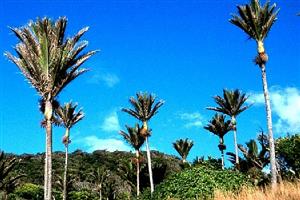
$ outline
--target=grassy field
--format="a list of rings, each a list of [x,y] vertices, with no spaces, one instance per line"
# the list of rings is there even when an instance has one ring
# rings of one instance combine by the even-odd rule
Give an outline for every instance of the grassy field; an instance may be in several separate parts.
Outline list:
[[[299,181],[295,183],[290,183],[288,182],[280,184],[276,190],[272,192],[271,188],[266,188],[265,190],[261,189],[246,189],[242,190],[239,194],[228,193],[220,192],[221,191],[216,192],[215,196],[215,200],[300,200],[300,181]]]

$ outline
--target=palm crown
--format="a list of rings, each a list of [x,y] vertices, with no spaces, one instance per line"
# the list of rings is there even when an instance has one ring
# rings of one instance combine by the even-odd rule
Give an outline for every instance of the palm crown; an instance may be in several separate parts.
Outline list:
[[[141,131],[141,127],[137,124],[136,123],[135,127],[131,127],[127,126],[126,127],[128,133],[125,133],[127,132],[121,130],[119,133],[121,135],[122,135],[126,142],[132,146],[135,150],[139,150],[144,143],[145,139],[140,133]]]
[[[238,15],[233,14],[230,22],[235,25],[242,29],[245,33],[249,35],[249,37],[257,41],[258,45],[258,52],[263,54],[264,50],[263,43],[262,43],[267,36],[272,26],[277,19],[278,9],[275,12],[276,4],[270,5],[270,1],[267,1],[264,6],[261,6],[259,0],[251,0],[250,4],[242,5],[237,6],[238,11]]]
[[[84,118],[84,114],[80,108],[80,110],[76,112],[77,104],[72,104],[74,103],[70,102],[63,105],[65,106],[62,107],[58,107],[55,112],[56,112],[56,114],[60,119],[64,127],[69,129],[73,126],[78,122]]]
[[[186,139],[185,140],[181,139],[173,143],[173,146],[175,149],[183,159],[185,161],[189,153],[189,152],[193,146],[194,145],[193,141]]]
[[[205,126],[204,127],[205,129],[218,136],[221,138],[223,138],[226,134],[227,133],[232,130],[231,121],[229,120],[225,121],[226,116],[221,114],[215,114],[215,115],[209,123]]]
[[[155,103],[156,97],[151,94],[143,93],[141,92],[136,94],[136,99],[133,97],[130,98],[129,101],[133,108],[134,109],[130,109],[124,108],[121,110],[131,115],[139,120],[143,122],[145,122],[151,119],[154,115],[158,113],[158,109],[162,106],[164,102],[161,100]]]
[[[238,89],[234,90],[228,90],[224,89],[223,92],[223,97],[219,96],[218,95],[214,97],[215,102],[218,104],[218,107],[207,107],[207,109],[212,110],[226,114],[230,116],[234,116],[235,117],[245,110],[249,108],[252,105],[243,106],[243,105],[246,101],[249,98],[245,95],[247,94],[242,94]]]
[[[65,34],[67,19],[65,18],[60,18],[54,24],[49,18],[39,19],[35,22],[30,22],[28,26],[20,28],[11,28],[20,41],[15,48],[17,55],[17,57],[6,51],[6,56],[13,62],[15,63],[28,80],[45,100],[53,100],[62,90],[65,86],[77,77],[87,71],[87,69],[78,69],[82,64],[93,55],[97,51],[92,51],[85,53],[81,53],[87,45],[87,42],[79,42],[80,39],[88,29],[87,27],[82,29],[73,37],[65,39]]]

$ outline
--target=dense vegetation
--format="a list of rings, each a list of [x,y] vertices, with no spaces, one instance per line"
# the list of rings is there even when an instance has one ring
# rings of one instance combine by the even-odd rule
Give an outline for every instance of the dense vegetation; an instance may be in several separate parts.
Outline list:
[[[174,174],[168,178],[161,184],[157,186],[152,199],[164,199],[170,198],[183,199],[208,199],[212,198],[214,193],[217,189],[225,191],[229,191],[236,192],[244,186],[252,185],[246,176],[236,171],[216,169],[211,167],[203,166],[200,165],[183,171],[184,172]],[[143,199],[151,199],[149,195],[141,198]]]
[[[212,197],[216,191],[237,192],[243,186],[265,185],[270,180],[270,176],[261,170],[269,163],[268,154],[263,145],[266,145],[267,140],[262,133],[258,138],[258,144],[254,139],[246,143],[246,147],[239,145],[240,149],[245,151],[240,159],[241,164],[240,173],[232,168],[222,170],[222,164],[221,159],[214,159],[209,157],[206,161],[203,157],[196,157],[192,164],[187,163],[176,157],[153,151],[151,152],[152,158],[152,166],[155,190],[151,198],[149,187],[149,177],[145,157],[147,152],[141,152],[140,175],[141,199],[164,199],[168,198],[189,199],[199,198],[204,199]],[[101,150],[88,153],[77,150],[69,155],[69,174],[67,182],[68,195],[68,199],[72,200],[87,199],[99,199],[100,192],[103,199],[121,199],[136,198],[136,165],[134,153],[115,151],[117,152],[109,152]],[[35,155],[31,154],[16,155],[12,154],[5,154],[0,164],[7,167],[9,163],[14,163],[7,176],[0,182],[4,187],[0,190],[9,192],[8,199],[27,199],[38,200],[43,199],[43,162],[46,154],[40,153]],[[299,162],[300,135],[294,135],[276,139],[276,146],[281,172],[280,174],[283,180],[293,181],[298,179],[300,172]],[[54,152],[53,157],[54,183],[53,196],[57,199],[62,199],[64,164],[64,152]],[[3,184],[7,180],[11,180],[18,174],[22,177],[12,184]],[[235,155],[229,155],[229,159],[235,164]]]
[[[75,195],[84,195],[87,190],[89,195],[99,196],[99,180],[102,182],[101,192],[104,198],[117,199],[121,199],[125,196],[135,196],[136,170],[136,166],[133,159],[136,155],[128,152],[118,152],[96,151],[91,154],[78,150],[69,155],[69,178],[68,183],[69,195],[69,199],[76,199]],[[43,165],[46,154],[24,154],[19,156],[11,154],[6,154],[7,160],[14,158],[21,160],[16,165],[10,175],[17,174],[24,174],[25,176],[19,182],[20,187],[15,190],[15,195],[29,199],[37,196],[41,199],[43,195],[42,191],[43,179]],[[152,167],[154,178],[154,184],[158,184],[164,180],[169,175],[181,170],[181,164],[179,159],[173,156],[166,155],[152,150]],[[55,152],[53,155],[54,187],[54,192],[58,193],[62,193],[62,180],[64,169],[64,152]],[[140,185],[142,190],[149,187],[148,174],[145,158],[145,151],[141,156],[143,160],[140,173],[141,179]],[[102,180],[98,178],[103,176]]]

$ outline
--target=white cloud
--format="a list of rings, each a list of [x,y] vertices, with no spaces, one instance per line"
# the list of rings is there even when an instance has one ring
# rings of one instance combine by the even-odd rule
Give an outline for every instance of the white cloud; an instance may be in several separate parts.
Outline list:
[[[88,81],[89,83],[98,84],[104,83],[106,86],[111,88],[113,87],[120,82],[120,81],[119,77],[115,74],[104,72],[100,73],[97,73],[92,76]]]
[[[120,151],[130,151],[131,149],[130,147],[121,140],[111,138],[105,139],[98,138],[97,136],[93,135],[83,138],[81,141],[86,148],[87,146],[87,149],[85,149],[89,152],[92,152],[96,150],[106,150],[112,152],[117,150]]]
[[[101,129],[106,132],[115,132],[120,130],[121,128],[119,122],[118,116],[116,111],[113,111],[113,112],[106,116],[106,119],[105,117],[104,121],[101,126]]]
[[[198,127],[202,127],[203,125],[203,119],[202,115],[198,112],[194,112],[192,113],[181,113],[179,114],[179,118],[184,121],[185,121],[185,125],[183,125],[187,128]]]
[[[273,115],[277,116],[278,120],[274,124],[274,128],[277,133],[296,132],[300,132],[300,90],[294,87],[281,88],[279,87],[271,87],[270,92],[271,106]],[[256,105],[264,105],[264,97],[262,93],[255,93],[250,96],[250,100],[256,103]]]

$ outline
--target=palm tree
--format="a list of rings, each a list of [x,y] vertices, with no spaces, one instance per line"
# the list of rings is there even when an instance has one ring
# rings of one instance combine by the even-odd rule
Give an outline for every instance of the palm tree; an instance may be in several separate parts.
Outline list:
[[[235,25],[241,29],[252,39],[256,41],[257,45],[257,50],[258,54],[255,59],[255,63],[260,67],[262,75],[263,89],[265,102],[267,123],[268,129],[270,149],[270,162],[271,172],[272,177],[271,179],[272,185],[274,188],[277,184],[277,175],[274,140],[272,129],[272,120],[270,100],[268,89],[266,73],[266,64],[268,60],[268,56],[265,51],[264,45],[264,41],[268,34],[272,26],[277,19],[277,15],[280,10],[276,10],[276,4],[270,5],[270,2],[268,1],[262,6],[258,0],[251,0],[249,4],[237,6],[238,11],[238,15],[233,15],[229,22]]]
[[[126,142],[132,146],[135,149],[136,153],[136,163],[137,169],[136,173],[137,175],[136,179],[137,183],[137,196],[139,196],[140,192],[140,175],[139,177],[140,171],[140,149],[143,144],[144,144],[145,140],[145,138],[140,134],[141,130],[140,126],[137,124],[133,127],[126,126],[128,133],[125,132],[121,130],[121,131],[118,133],[122,135]]]
[[[19,162],[16,158],[6,158],[6,157],[3,151],[0,151],[0,191],[3,191],[4,193],[3,197],[1,197],[5,200],[7,199],[7,195],[11,192],[17,187],[19,179],[25,176],[22,174],[14,176],[15,175],[11,175],[15,167]]]
[[[189,153],[194,144],[192,143],[194,142],[190,140],[189,141],[187,137],[185,140],[181,139],[176,141],[176,142],[173,143],[173,146],[178,153],[182,158],[182,162],[184,163],[188,162],[186,160]]]
[[[96,186],[96,190],[99,194],[99,200],[102,200],[103,196],[102,192],[103,188],[103,185],[110,174],[110,170],[106,169],[102,167],[103,168],[98,167],[98,168],[92,170],[90,174],[89,174],[93,180]]]
[[[266,180],[262,177],[262,171],[270,162],[270,158],[268,146],[268,139],[264,134],[262,130],[261,132],[257,139],[259,141],[260,147],[259,149],[257,142],[256,141],[252,139],[248,142],[246,142],[246,146],[240,145],[238,145],[239,149],[242,153],[244,158],[240,158],[240,166],[239,170],[244,173],[248,173],[255,182],[256,185],[260,183],[262,183]],[[235,154],[231,152],[230,152],[225,153],[229,156],[229,161],[234,164],[235,162]]]
[[[237,135],[237,125],[236,118],[240,113],[244,111],[250,107],[250,105],[246,106],[242,105],[246,102],[247,98],[246,94],[241,93],[238,89],[234,90],[229,90],[223,89],[223,97],[219,96],[215,96],[214,99],[215,101],[218,105],[218,107],[208,107],[207,109],[216,111],[227,115],[231,117],[231,123],[232,129],[234,133],[234,139],[236,158],[236,165],[238,168],[239,160],[238,154]]]
[[[52,195],[52,128],[53,108],[52,104],[55,99],[68,84],[76,78],[87,71],[86,69],[79,69],[81,65],[93,55],[97,52],[93,51],[82,53],[87,45],[87,42],[79,42],[80,39],[89,28],[82,28],[75,36],[65,39],[65,33],[67,22],[67,18],[59,18],[55,23],[51,20],[47,18],[42,19],[39,19],[35,22],[30,22],[27,26],[19,28],[10,28],[20,41],[16,46],[15,49],[17,56],[15,56],[8,52],[5,53],[8,58],[17,66],[30,83],[37,91],[45,103],[44,117],[46,122],[46,149],[45,170],[44,193],[45,200],[50,200]]]
[[[84,114],[81,109],[77,112],[75,111],[77,107],[77,104],[73,105],[72,102],[68,102],[70,103],[66,103],[63,107],[58,107],[58,108],[55,112],[62,124],[65,128],[66,129],[65,134],[63,137],[63,141],[62,141],[65,146],[65,161],[64,170],[63,189],[63,200],[67,200],[67,179],[68,159],[68,147],[70,142],[71,144],[70,137],[70,129],[77,123],[84,118]]]
[[[232,124],[230,120],[225,121],[226,116],[221,114],[217,114],[217,112],[210,122],[204,128],[214,134],[219,137],[219,144],[218,146],[221,153],[222,159],[222,169],[224,169],[224,150],[226,149],[226,145],[224,143],[224,137],[228,132],[232,130]]]
[[[136,94],[136,99],[133,97],[130,98],[129,101],[133,108],[134,109],[130,109],[124,108],[121,110],[129,114],[139,120],[143,123],[142,128],[140,132],[141,135],[145,138],[147,155],[150,183],[151,195],[154,191],[154,188],[152,171],[151,162],[151,158],[149,145],[148,138],[150,136],[150,132],[148,127],[148,123],[151,118],[156,114],[158,113],[158,109],[165,103],[161,100],[155,103],[156,97],[150,94],[140,92]]]

